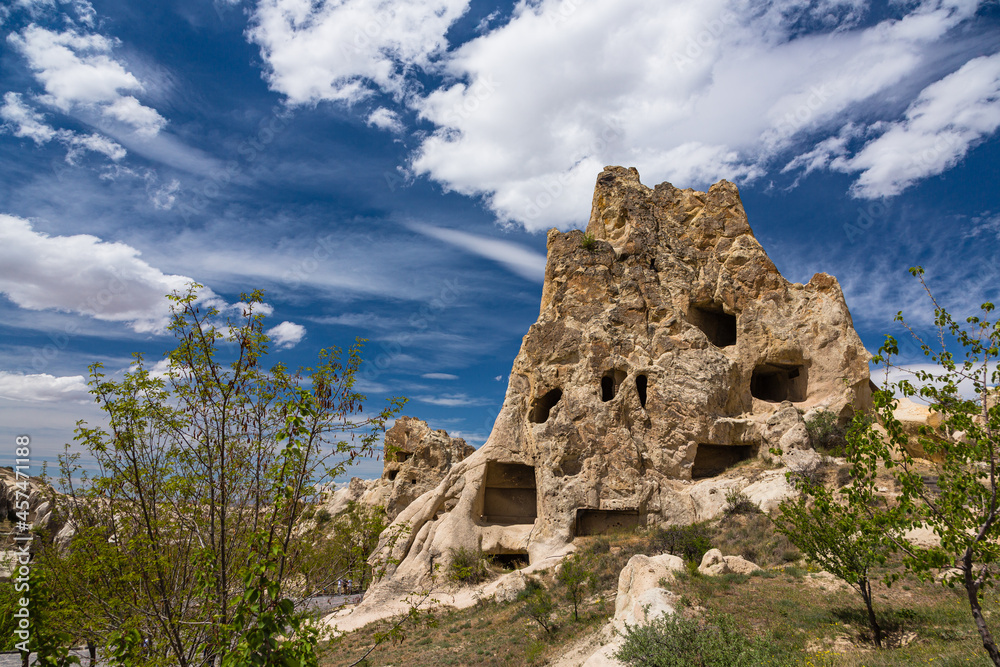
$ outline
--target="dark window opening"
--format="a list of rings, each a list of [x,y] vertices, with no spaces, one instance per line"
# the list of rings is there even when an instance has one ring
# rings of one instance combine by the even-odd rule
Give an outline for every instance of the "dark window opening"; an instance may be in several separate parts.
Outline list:
[[[416,484],[417,482],[418,481],[414,478],[413,477],[410,481],[411,484]]]
[[[730,467],[741,461],[754,457],[754,448],[750,445],[720,445],[698,444],[694,464],[692,468],[692,479],[699,479],[717,476]]]
[[[482,518],[486,523],[509,524],[518,524],[533,523],[537,516],[537,497],[534,467],[522,464],[488,461],[486,468],[484,486]]]
[[[774,402],[790,401],[797,402],[805,400],[807,393],[807,374],[804,367],[798,366],[788,366],[769,364],[762,364],[755,368],[752,375],[750,388],[752,396],[765,401]]]
[[[624,371],[612,369],[606,372],[601,380],[601,400],[607,402],[611,400],[617,395],[619,386],[626,376]]]
[[[654,271],[656,270],[655,263],[655,258],[652,258],[650,261],[649,269]]]
[[[395,480],[397,476],[399,471],[397,470],[392,470],[387,473],[387,478],[390,482]]]
[[[648,380],[646,375],[638,375],[636,378],[636,386],[639,399],[641,406],[645,409],[647,398],[647,390]]]
[[[558,402],[561,399],[562,393],[561,389],[556,388],[551,390],[541,397],[536,399],[534,402],[529,415],[529,421],[533,423],[543,423],[547,421],[551,410]]]
[[[503,569],[514,570],[520,569],[529,565],[529,556],[527,551],[510,553],[496,553],[489,555],[492,562]]]
[[[616,510],[584,509],[576,509],[576,536],[597,535],[605,534],[610,532],[628,530],[644,524],[644,518],[636,509]]]
[[[403,451],[399,449],[395,454],[395,460],[400,463],[404,462],[409,459],[412,455],[412,453]]]
[[[723,312],[721,305],[713,304],[702,306],[691,306],[688,314],[690,322],[704,332],[712,344],[720,348],[737,344],[737,321],[736,316]]]

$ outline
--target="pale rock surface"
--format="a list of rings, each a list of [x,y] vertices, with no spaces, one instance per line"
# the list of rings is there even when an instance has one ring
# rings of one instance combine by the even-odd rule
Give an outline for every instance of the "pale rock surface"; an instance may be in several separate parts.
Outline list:
[[[577,536],[633,525],[687,523],[715,512],[700,504],[706,495],[692,492],[701,480],[717,477],[736,462],[779,448],[783,458],[811,456],[800,413],[821,405],[843,419],[870,406],[868,355],[854,329],[838,282],[827,274],[817,274],[806,284],[792,284],[782,277],[752,233],[735,185],[722,180],[705,192],[678,189],[667,183],[647,188],[635,170],[609,166],[597,179],[588,231],[596,240],[588,249],[582,231],[548,232],[548,257],[538,320],[529,328],[512,368],[505,399],[488,441],[471,456],[455,464],[437,485],[400,511],[395,523],[409,526],[410,535],[372,556],[397,563],[388,585],[427,581],[436,565],[446,566],[457,547],[528,555],[532,564],[562,549]],[[764,495],[777,497],[779,470]]]
[[[724,556],[720,550],[714,548],[706,552],[698,568],[699,572],[707,576],[719,576],[727,574],[736,574],[749,575],[762,569],[756,564],[739,556]]]
[[[437,486],[455,464],[471,455],[476,450],[460,438],[452,438],[443,430],[432,430],[427,423],[419,419],[403,416],[386,432],[384,443],[385,452],[382,476],[377,480],[351,479],[348,485],[335,489],[324,505],[330,513],[335,515],[345,510],[349,501],[375,507],[384,507],[389,520],[395,519],[403,509],[418,497]]]
[[[909,437],[905,445],[910,456],[939,462],[944,459],[938,455],[933,456],[927,453],[919,441],[919,430],[922,426],[937,430],[943,422],[943,418],[941,414],[931,410],[929,406],[912,401],[903,395],[897,399],[898,403],[893,413],[894,417],[901,422],[904,433]]]

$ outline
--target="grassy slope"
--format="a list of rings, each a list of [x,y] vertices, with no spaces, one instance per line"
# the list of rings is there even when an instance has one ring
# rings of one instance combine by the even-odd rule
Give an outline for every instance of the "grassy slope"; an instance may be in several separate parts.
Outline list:
[[[683,572],[669,588],[680,597],[679,613],[699,618],[707,609],[732,615],[748,635],[768,635],[792,665],[875,667],[894,665],[990,665],[980,644],[962,591],[912,579],[899,580],[890,588],[876,584],[876,609],[888,637],[889,649],[877,653],[873,649],[860,596],[837,580],[810,571],[784,537],[776,534],[764,515],[735,515],[698,528],[723,554],[741,554],[768,568],[764,574],[748,577],[734,575],[712,578]],[[570,646],[602,626],[613,613],[618,574],[632,555],[664,553],[663,533],[655,530],[602,537],[579,538],[580,554],[597,577],[597,585],[588,595],[579,622],[572,621],[572,610],[550,575],[543,580],[557,598],[557,630],[548,636],[536,623],[519,615],[520,603],[487,603],[465,610],[440,610],[435,613],[437,627],[409,627],[403,643],[381,645],[370,655],[367,665],[410,667],[445,665],[546,665],[565,654]],[[326,649],[320,661],[324,667],[348,667],[371,646],[375,633],[391,624],[386,622],[363,628]],[[1000,618],[996,596],[990,590],[986,603],[988,618]]]

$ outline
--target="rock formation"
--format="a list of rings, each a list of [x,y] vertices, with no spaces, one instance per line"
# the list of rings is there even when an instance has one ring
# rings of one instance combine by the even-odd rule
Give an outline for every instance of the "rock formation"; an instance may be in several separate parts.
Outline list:
[[[386,433],[384,444],[384,454],[383,473],[379,479],[370,481],[353,478],[348,485],[335,491],[326,505],[328,511],[334,515],[344,510],[348,501],[360,502],[367,505],[384,507],[390,520],[394,519],[408,505],[419,496],[436,487],[455,464],[472,454],[476,450],[460,438],[451,438],[445,430],[432,430],[427,423],[419,419],[403,416]]]
[[[663,183],[651,189],[641,184],[636,170],[610,166],[598,177],[588,231],[548,232],[548,256],[538,321],[530,327],[514,362],[505,399],[488,441],[475,454],[455,465],[437,486],[407,506],[395,521],[407,523],[412,533],[389,554],[400,563],[393,578],[399,581],[427,578],[436,564],[447,563],[454,547],[480,548],[493,554],[527,554],[532,562],[565,548],[575,537],[638,524],[689,523],[701,514],[695,490],[739,461],[765,455],[775,447],[791,458],[810,447],[800,412],[821,406],[845,418],[870,404],[868,355],[855,331],[837,280],[819,272],[805,285],[785,281],[754,237],[735,186],[723,180],[704,193]]]

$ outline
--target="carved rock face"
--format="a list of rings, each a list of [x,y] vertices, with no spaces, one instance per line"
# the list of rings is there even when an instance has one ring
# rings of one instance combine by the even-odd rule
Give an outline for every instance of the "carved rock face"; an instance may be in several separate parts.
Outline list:
[[[737,462],[776,447],[799,452],[809,444],[797,409],[824,407],[845,418],[870,404],[868,355],[857,335],[836,278],[818,273],[806,285],[791,284],[782,277],[754,237],[735,186],[723,180],[704,193],[661,184],[652,189],[641,184],[636,170],[610,166],[598,177],[586,239],[582,231],[548,232],[548,258],[539,317],[528,331],[512,369],[504,404],[486,443],[398,516],[412,528],[410,539],[398,541],[392,556],[402,561],[396,574],[409,578],[427,576],[434,563],[448,562],[450,549],[464,546],[501,554],[528,554],[533,562],[563,548],[574,536],[645,523],[683,523],[701,516],[691,480],[712,478]]]

